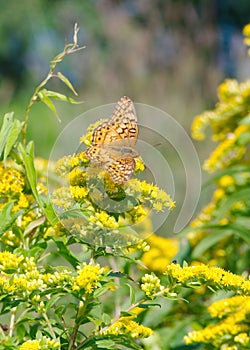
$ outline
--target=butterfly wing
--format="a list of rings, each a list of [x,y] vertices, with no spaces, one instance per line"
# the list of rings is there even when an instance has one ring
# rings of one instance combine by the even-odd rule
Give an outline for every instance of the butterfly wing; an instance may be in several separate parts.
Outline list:
[[[132,158],[124,158],[117,160],[114,162],[108,164],[106,168],[115,183],[121,184],[128,181],[132,175],[135,168],[135,160]]]
[[[138,128],[136,115],[133,103],[131,99],[125,96],[118,101],[111,118],[101,124],[94,130],[92,138],[92,145],[87,149],[86,153],[89,159],[99,163],[108,171],[114,181],[115,182],[121,184],[127,181],[131,177],[135,167],[135,162],[133,158],[137,157],[138,153],[133,148],[137,140],[138,134]]]
[[[124,143],[124,140],[126,140],[125,142],[132,147],[134,146],[137,140],[138,134],[138,128],[136,115],[132,100],[125,96],[120,99],[116,105],[113,113],[109,120],[104,122],[95,129],[93,133],[92,141],[92,145],[95,146],[108,145],[114,143]]]

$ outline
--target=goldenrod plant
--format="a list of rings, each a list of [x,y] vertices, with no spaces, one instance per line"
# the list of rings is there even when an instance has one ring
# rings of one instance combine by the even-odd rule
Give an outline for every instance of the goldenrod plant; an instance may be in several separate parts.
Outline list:
[[[150,250],[147,242],[141,239],[152,234],[150,222],[147,218],[148,210],[162,211],[166,208],[173,209],[174,203],[169,195],[155,185],[133,178],[120,184],[115,183],[106,171],[88,178],[88,169],[91,165],[85,151],[63,157],[53,164],[43,159],[35,157],[35,144],[27,139],[27,128],[30,110],[35,103],[44,102],[58,118],[53,101],[55,99],[72,103],[77,103],[74,99],[54,91],[47,90],[47,83],[52,78],[59,78],[76,95],[74,88],[68,79],[58,71],[58,64],[68,55],[81,49],[77,43],[78,28],[76,25],[72,44],[65,45],[64,50],[51,61],[48,75],[36,88],[27,107],[23,123],[15,118],[13,113],[5,114],[0,134],[1,174],[0,193],[0,228],[1,238],[0,267],[1,271],[0,278],[1,300],[0,326],[1,349],[108,349],[123,348],[140,349],[144,338],[149,337],[153,333],[152,329],[144,325],[134,310],[138,308],[144,310],[155,305],[150,302],[158,296],[166,297],[170,292],[154,274],[146,274],[143,278],[143,271],[148,268],[139,260],[144,251]],[[130,210],[114,212],[98,206],[92,191],[104,182],[108,198],[115,199],[118,204],[127,196]],[[49,194],[47,173],[50,166],[49,172],[57,186]],[[88,146],[88,141],[97,125],[89,127],[87,134],[80,141]],[[143,171],[144,167],[142,159],[138,158],[135,162],[135,172]],[[139,223],[139,233],[131,227]],[[107,246],[105,235],[109,237],[111,244]],[[132,176],[132,168],[128,175]],[[73,247],[78,247],[76,253]]]
[[[201,140],[205,137],[204,131],[206,126],[211,126],[213,140],[220,143],[203,166],[209,172],[218,171],[207,185],[216,186],[211,201],[181,234],[172,238],[158,237],[153,231],[150,213],[174,209],[175,204],[169,195],[155,184],[150,183],[133,176],[132,172],[143,174],[145,167],[142,158],[126,147],[122,151],[134,153],[128,161],[129,169],[120,162],[125,181],[113,173],[114,168],[107,170],[93,161],[99,159],[94,148],[86,152],[86,148],[92,147],[93,135],[109,122],[101,120],[89,127],[79,141],[85,150],[66,155],[54,162],[35,157],[35,144],[27,139],[27,128],[31,108],[35,103],[42,102],[58,115],[52,99],[75,103],[74,99],[54,91],[47,90],[47,82],[52,78],[59,78],[76,95],[75,89],[67,78],[58,71],[58,65],[67,55],[79,50],[77,39],[78,29],[76,25],[72,44],[65,45],[64,50],[51,61],[49,74],[38,86],[31,98],[25,113],[24,121],[18,121],[11,112],[4,116],[0,134],[0,246],[0,349],[38,350],[43,349],[79,350],[84,349],[165,349],[224,349],[237,350],[250,348],[250,336],[249,317],[250,312],[249,249],[249,185],[250,181],[248,151],[250,138],[249,125],[250,82],[239,83],[235,80],[226,80],[219,88],[219,101],[214,111],[206,111],[195,118],[192,129],[194,137]],[[112,149],[106,147],[109,153],[109,159],[117,149],[115,145]],[[243,30],[249,41],[249,25]],[[102,162],[108,157],[102,151],[101,156]]]

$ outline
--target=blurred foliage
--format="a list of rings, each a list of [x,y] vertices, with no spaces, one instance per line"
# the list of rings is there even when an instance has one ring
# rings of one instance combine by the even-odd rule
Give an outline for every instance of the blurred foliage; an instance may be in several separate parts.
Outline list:
[[[26,142],[26,125],[38,111],[34,108],[32,117],[29,110],[40,100],[53,111],[48,99],[65,101],[65,95],[45,90],[42,82],[36,89],[26,110],[30,117],[21,122],[10,113],[5,115],[0,133],[1,175],[0,227],[1,239],[0,268],[1,309],[0,320],[1,349],[12,349],[88,349],[192,349],[194,345],[198,349],[248,349],[250,345],[249,320],[250,307],[249,254],[249,215],[250,211],[249,192],[249,152],[250,130],[249,125],[250,81],[240,83],[235,79],[228,79],[219,86],[218,95],[219,101],[213,110],[206,111],[195,118],[193,125],[193,135],[200,139],[204,138],[204,127],[210,126],[213,140],[220,143],[204,164],[205,171],[221,171],[208,183],[217,186],[211,201],[184,232],[173,240],[151,236],[148,242],[140,240],[135,244],[126,248],[118,246],[108,247],[87,243],[73,231],[69,232],[55,214],[46,187],[47,161],[34,158],[34,141]],[[90,216],[88,222],[93,221],[93,232],[112,227],[123,224],[115,214],[103,211],[98,213],[99,207],[90,204],[84,186],[86,179],[82,170],[75,167],[88,166],[89,162],[85,154],[69,157],[69,165],[74,167],[70,184],[80,202],[74,202],[75,207],[84,215],[88,209],[99,215],[94,218]],[[119,199],[127,185],[116,185],[109,180],[107,194]],[[154,186],[143,183],[149,192],[141,192],[147,196],[168,198]],[[123,237],[131,233],[130,227],[124,226]],[[61,192],[61,202],[68,204],[67,197]],[[138,195],[132,194],[131,203],[137,203]],[[67,162],[64,158],[60,166],[67,169]],[[70,87],[70,83],[59,75],[63,83]],[[66,56],[60,54],[57,58],[58,62]],[[244,32],[249,38],[249,26]]]
[[[193,115],[203,108],[210,107],[215,100],[214,90],[224,73],[229,74],[226,64],[235,64],[229,75],[242,74],[243,50],[235,39],[240,35],[241,26],[245,23],[249,14],[248,0],[241,0],[237,3],[230,1],[160,1],[133,1],[127,0],[117,1],[105,0],[97,1],[64,0],[49,2],[45,0],[25,0],[21,3],[11,0],[2,4],[0,16],[0,110],[1,114],[13,108],[21,111],[25,105],[36,81],[40,81],[47,71],[47,62],[55,53],[56,47],[63,47],[63,41],[68,39],[71,34],[69,30],[76,21],[80,26],[81,45],[86,45],[88,49],[80,55],[67,59],[63,64],[64,71],[80,92],[80,99],[85,101],[84,105],[66,109],[58,105],[63,123],[67,123],[73,116],[96,105],[118,100],[120,96],[129,95],[134,100],[157,106],[167,111],[188,128]],[[38,137],[36,131],[43,129],[37,151],[39,155],[47,156],[58,132],[53,122],[49,122],[48,112],[42,108],[29,126],[30,137]],[[224,30],[226,23],[230,24],[230,30]],[[44,119],[49,127],[44,129]]]

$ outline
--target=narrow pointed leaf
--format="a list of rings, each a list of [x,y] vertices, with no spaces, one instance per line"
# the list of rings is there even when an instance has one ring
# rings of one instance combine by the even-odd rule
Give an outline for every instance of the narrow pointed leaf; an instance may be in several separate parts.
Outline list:
[[[34,163],[34,145],[32,141],[30,141],[25,150],[24,146],[20,143],[19,142],[18,149],[20,153],[22,161],[26,170],[27,177],[32,191],[35,198],[41,208],[42,204],[39,197],[36,186],[36,173]]]
[[[49,97],[48,98],[47,90],[45,89],[41,91],[40,91],[38,95],[40,99],[54,114],[60,123],[60,121],[61,121],[58,114],[56,109],[53,103]]]
[[[64,82],[67,87],[77,96],[78,95],[73,86],[67,77],[66,77],[60,72],[58,72],[57,75],[60,80]]]
[[[213,246],[224,238],[228,236],[232,235],[232,231],[228,230],[224,229],[226,230],[218,230],[212,231],[214,232],[210,234],[199,242],[195,247],[192,253],[192,258],[195,259],[199,257],[208,249]]]
[[[14,203],[13,201],[9,202],[0,210],[0,235],[1,235],[7,231],[13,224],[19,215],[23,215],[21,214],[25,211],[23,210],[21,210],[15,213],[12,212],[12,210]]]
[[[65,95],[54,91],[46,90],[42,90],[42,93],[44,93],[44,95],[52,99],[56,99],[57,100],[67,102],[74,104],[78,104],[82,103],[81,101],[79,102],[74,99],[69,97]]]
[[[19,120],[15,119],[10,130],[9,131],[8,136],[4,150],[4,163],[5,163],[10,152],[12,148],[16,142],[19,135],[21,131],[24,124],[24,122],[20,122]]]
[[[13,117],[14,113],[13,112],[5,114],[3,121],[3,122],[0,133],[0,157],[2,153],[5,145],[7,141],[9,133],[13,125]]]

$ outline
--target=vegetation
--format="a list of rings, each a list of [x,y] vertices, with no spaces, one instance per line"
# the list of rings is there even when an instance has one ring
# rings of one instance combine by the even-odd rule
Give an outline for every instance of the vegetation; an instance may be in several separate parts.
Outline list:
[[[250,81],[240,83],[235,80],[227,80],[220,85],[218,92],[219,101],[214,110],[205,112],[195,118],[192,129],[194,138],[203,139],[205,126],[211,126],[212,139],[220,143],[203,166],[208,172],[219,171],[206,185],[215,187],[211,201],[190,225],[178,238],[166,239],[152,234],[147,211],[173,209],[174,203],[169,195],[156,186],[133,178],[124,185],[116,185],[104,173],[105,193],[118,202],[129,196],[130,211],[118,214],[99,208],[93,203],[90,191],[97,183],[86,185],[86,171],[90,164],[84,152],[74,155],[69,155],[57,162],[51,171],[60,175],[67,183],[66,189],[55,176],[56,188],[48,197],[47,177],[48,161],[34,157],[34,143],[27,140],[27,126],[31,109],[36,102],[43,102],[57,115],[53,99],[75,103],[73,99],[54,91],[47,90],[46,85],[50,78],[57,77],[75,94],[74,88],[66,77],[56,70],[59,63],[68,55],[80,49],[77,43],[78,28],[75,27],[73,43],[65,46],[64,50],[51,62],[49,74],[35,90],[26,110],[24,121],[18,121],[11,112],[5,115],[0,134],[1,173],[0,194],[0,230],[1,238],[0,267],[1,312],[0,349],[171,349],[190,348],[195,344],[201,349],[247,349],[250,345],[250,282],[247,278],[249,266],[249,216],[250,212],[249,189],[250,178],[248,152],[250,137],[249,105],[250,101]],[[130,227],[130,223],[139,223],[140,236]],[[250,39],[250,26],[245,26],[246,44]],[[67,209],[66,215],[57,215],[56,208]],[[138,159],[136,171],[143,171],[143,162]],[[88,141],[93,130],[93,125],[82,140]],[[107,240],[103,242],[111,234],[112,244]]]

